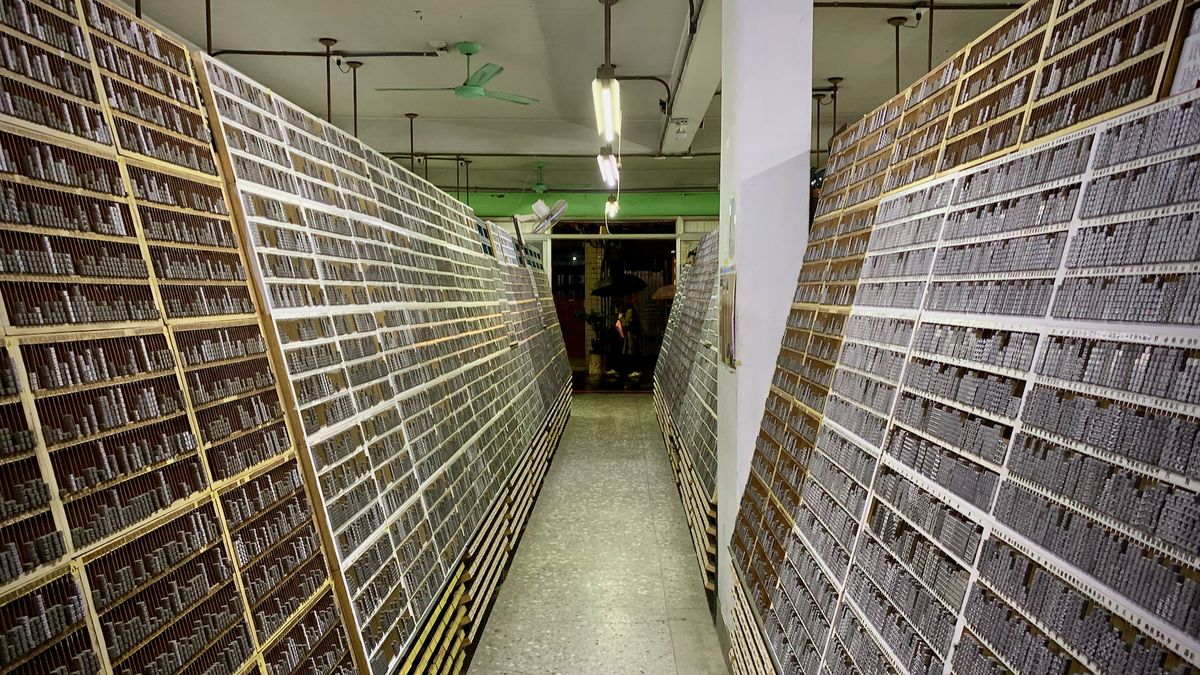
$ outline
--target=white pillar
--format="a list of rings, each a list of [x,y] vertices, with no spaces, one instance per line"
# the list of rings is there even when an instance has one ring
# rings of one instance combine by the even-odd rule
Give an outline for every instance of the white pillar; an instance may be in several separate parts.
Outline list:
[[[722,77],[721,262],[732,261],[737,271],[737,370],[718,369],[718,591],[728,624],[731,598],[728,548],[741,498],[748,477],[753,450],[807,240],[809,193],[813,13],[811,0],[727,0],[722,11]]]

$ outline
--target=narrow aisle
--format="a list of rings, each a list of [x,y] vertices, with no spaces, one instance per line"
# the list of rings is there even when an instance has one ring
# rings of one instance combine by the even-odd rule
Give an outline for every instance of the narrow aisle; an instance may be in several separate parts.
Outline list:
[[[709,611],[700,573],[650,395],[595,394],[575,396],[569,422],[513,562],[502,585],[470,667],[470,675],[559,673],[564,674],[724,675],[727,671]]]

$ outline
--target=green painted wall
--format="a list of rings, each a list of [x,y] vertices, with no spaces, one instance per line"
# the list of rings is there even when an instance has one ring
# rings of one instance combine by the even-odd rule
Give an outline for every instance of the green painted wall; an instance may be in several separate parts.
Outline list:
[[[609,195],[601,193],[548,192],[542,195],[529,192],[511,192],[505,193],[473,192],[469,202],[479,217],[492,220],[507,219],[513,215],[532,213],[531,204],[540,197],[552,206],[560,198],[569,203],[565,218],[602,220],[604,216],[604,205]],[[620,210],[617,219],[631,219],[717,216],[719,212],[719,192],[667,192],[627,193],[620,195]]]

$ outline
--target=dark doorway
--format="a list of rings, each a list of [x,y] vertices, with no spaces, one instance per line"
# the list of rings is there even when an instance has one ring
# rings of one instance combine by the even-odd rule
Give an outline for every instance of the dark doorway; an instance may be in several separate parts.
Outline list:
[[[552,240],[552,286],[559,318],[575,378],[577,390],[649,391],[670,308],[670,300],[654,296],[662,287],[674,283],[675,239],[606,239]],[[634,325],[628,327],[633,336],[625,338],[615,325],[619,316],[634,316]]]

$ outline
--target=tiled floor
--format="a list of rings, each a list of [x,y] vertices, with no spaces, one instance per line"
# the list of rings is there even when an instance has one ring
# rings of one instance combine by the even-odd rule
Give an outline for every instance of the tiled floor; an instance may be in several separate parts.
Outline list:
[[[502,584],[469,670],[470,675],[514,674],[609,675],[725,675],[727,671],[720,650],[682,508],[649,395],[596,394],[575,396],[570,420],[508,574]]]

